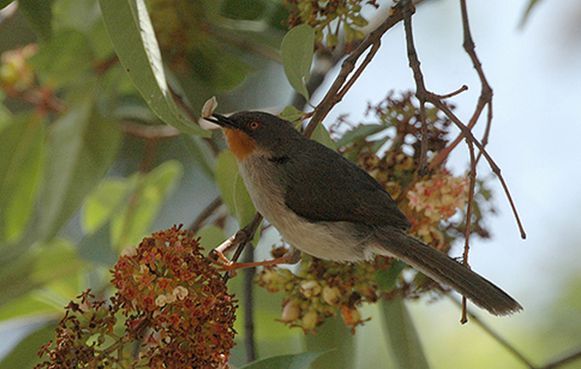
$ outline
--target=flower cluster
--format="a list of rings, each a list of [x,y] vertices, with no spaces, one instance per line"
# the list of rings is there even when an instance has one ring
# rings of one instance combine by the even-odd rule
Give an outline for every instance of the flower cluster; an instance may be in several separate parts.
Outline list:
[[[466,205],[468,181],[465,176],[454,176],[445,166],[445,162],[431,169],[427,174],[419,175],[421,139],[427,139],[427,159],[432,158],[448,144],[447,134],[450,122],[435,109],[426,109],[426,128],[422,129],[418,105],[409,92],[399,97],[389,96],[378,104],[369,106],[368,114],[373,116],[377,124],[353,126],[341,136],[341,152],[368,172],[389,192],[412,223],[410,233],[444,252],[448,252],[452,243],[462,235],[465,220],[458,216]],[[353,264],[338,263],[311,258],[305,259],[295,273],[283,268],[271,268],[261,271],[257,276],[257,283],[269,291],[284,293],[281,321],[291,326],[297,326],[306,331],[313,330],[329,316],[340,315],[348,327],[354,328],[365,321],[358,311],[359,306],[396,295],[416,298],[419,291],[427,291],[434,285],[425,278],[404,278],[400,273],[402,264],[394,264],[391,259],[379,256],[372,262]],[[472,224],[481,236],[488,235],[482,223],[484,207],[490,200],[485,184],[481,180],[476,188]],[[380,276],[395,273],[396,289],[387,291],[379,280]],[[331,131],[338,132],[348,123],[343,118]]]
[[[414,211],[413,226],[412,231],[425,242],[429,243],[440,249],[444,248],[445,241],[443,232],[441,231],[439,222],[450,218],[465,206],[467,200],[468,180],[466,177],[454,177],[444,170],[426,179],[418,181],[407,193],[408,204],[410,209]]]
[[[301,327],[305,332],[313,330],[327,318],[340,313],[345,325],[353,329],[364,322],[358,310],[358,306],[365,302],[376,302],[380,296],[375,276],[376,270],[386,270],[389,266],[389,260],[385,258],[379,258],[373,263],[354,264],[338,263],[312,258],[302,262],[299,271],[295,274],[287,269],[279,268],[271,268],[265,269],[258,274],[257,279],[258,284],[270,292],[281,292],[285,293],[281,321],[291,326]]]
[[[22,92],[32,87],[35,79],[35,75],[32,67],[29,62],[29,59],[36,53],[37,49],[36,45],[30,44],[20,49],[5,51],[0,58],[0,86],[5,90],[12,90]]]
[[[369,5],[378,8],[377,0],[326,0],[322,1],[300,0],[286,0],[289,10],[289,17],[288,21],[290,28],[300,24],[307,24],[315,28],[317,44],[327,46],[325,47],[332,49],[338,45],[340,30],[342,29],[344,33],[345,43],[349,45],[365,36],[361,29],[369,23],[361,14],[362,6]]]
[[[115,299],[111,299],[110,303],[95,299],[94,295],[88,290],[77,297],[79,302],[70,302],[65,309],[65,315],[56,328],[56,343],[49,342],[40,348],[39,355],[44,355],[49,359],[35,367],[38,369],[42,368],[51,369],[70,369],[87,366],[93,363],[101,363],[108,366],[117,361],[115,356],[117,355],[116,346],[110,344],[118,317],[119,307]],[[109,344],[107,348],[102,347]]]
[[[145,366],[155,368],[227,368],[228,355],[234,344],[235,299],[227,293],[226,285],[210,260],[203,256],[198,242],[191,235],[175,226],[144,239],[138,247],[120,258],[113,270],[113,284],[118,290],[108,301],[96,300],[88,291],[80,296],[80,302],[71,302],[67,307],[65,316],[58,326],[56,342],[45,345],[41,350],[49,359],[36,367],[40,369],[91,367],[137,368]]]
[[[33,43],[20,48],[3,52],[0,58],[0,90],[9,98],[14,99],[32,105],[41,116],[51,112],[61,112],[64,108],[62,103],[56,96],[55,88],[46,84],[41,84],[32,64],[31,60],[37,52],[37,46]]]

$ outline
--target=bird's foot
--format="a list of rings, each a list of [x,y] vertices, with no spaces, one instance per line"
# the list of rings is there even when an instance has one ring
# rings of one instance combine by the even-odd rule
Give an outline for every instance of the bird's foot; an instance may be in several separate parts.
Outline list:
[[[229,272],[241,269],[257,267],[269,267],[281,264],[295,264],[299,262],[301,257],[299,250],[292,249],[282,256],[272,259],[253,262],[233,262],[226,258],[223,253],[215,249],[211,253],[211,257],[216,264],[222,269]]]

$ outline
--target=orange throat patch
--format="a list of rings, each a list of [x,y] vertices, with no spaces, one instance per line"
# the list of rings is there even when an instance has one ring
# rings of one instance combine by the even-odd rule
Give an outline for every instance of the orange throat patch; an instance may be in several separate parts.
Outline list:
[[[229,148],[238,160],[243,160],[249,155],[256,149],[256,142],[252,138],[242,131],[237,129],[233,129],[225,128],[224,133],[226,137]]]

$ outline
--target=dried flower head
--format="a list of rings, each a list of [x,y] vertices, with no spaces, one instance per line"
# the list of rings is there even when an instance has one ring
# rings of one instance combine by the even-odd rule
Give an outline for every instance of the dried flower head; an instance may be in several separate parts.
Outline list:
[[[189,233],[175,226],[145,238],[137,248],[121,256],[114,268],[113,284],[119,290],[107,301],[96,300],[88,291],[79,296],[80,302],[71,302],[66,308],[66,314],[57,328],[56,342],[43,346],[40,352],[49,359],[36,368],[61,369],[88,367],[127,368],[145,367],[182,369],[193,368],[209,369],[226,367],[230,350],[234,344],[235,300],[228,293],[222,278],[209,259],[202,255],[198,242]],[[138,355],[134,354],[135,345],[139,348]]]
[[[158,362],[176,368],[186,364],[198,368],[214,368],[224,364],[224,359],[234,344],[235,303],[219,273],[210,260],[203,255],[197,240],[181,229],[174,227],[144,239],[133,256],[127,255],[120,258],[114,269],[113,283],[118,289],[119,300],[125,312],[129,317],[128,322],[137,319],[147,319],[150,331],[146,344],[146,355],[154,362]]]
[[[33,68],[29,61],[29,60],[37,51],[37,46],[34,44],[30,44],[18,49],[6,51],[0,56],[0,87],[10,90],[23,91],[32,87],[34,83],[35,75]]]

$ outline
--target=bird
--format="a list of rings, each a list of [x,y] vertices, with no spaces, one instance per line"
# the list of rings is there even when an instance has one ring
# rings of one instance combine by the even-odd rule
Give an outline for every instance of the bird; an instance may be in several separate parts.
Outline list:
[[[411,224],[389,193],[369,174],[335,151],[306,137],[296,130],[292,123],[269,113],[258,111],[241,111],[228,116],[215,113],[205,119],[222,127],[229,148],[236,158],[241,176],[255,207],[292,247],[320,259],[342,262],[359,262],[371,260],[378,254],[399,259],[436,282],[450,287],[493,315],[508,315],[522,310],[522,306],[508,294],[488,280],[444,253],[407,234]],[[289,261],[283,257],[280,262]]]

